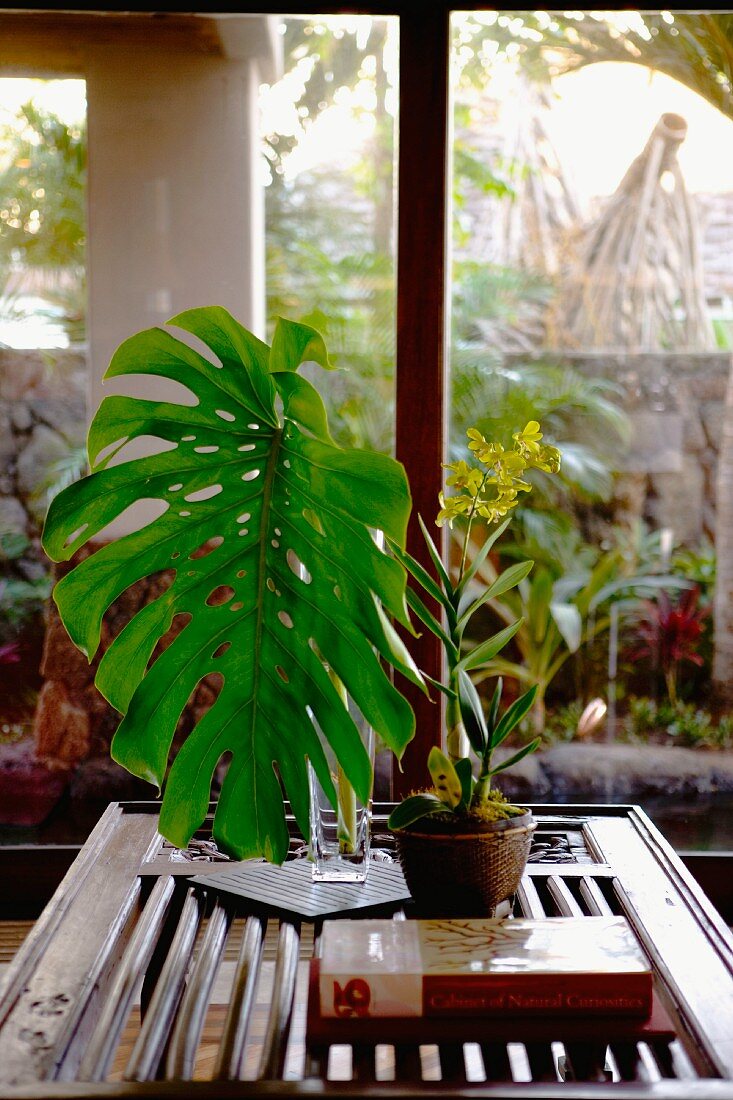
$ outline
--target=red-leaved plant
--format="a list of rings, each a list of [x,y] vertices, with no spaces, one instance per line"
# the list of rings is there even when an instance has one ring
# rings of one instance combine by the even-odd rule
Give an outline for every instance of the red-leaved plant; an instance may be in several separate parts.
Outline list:
[[[637,643],[627,652],[631,660],[650,659],[656,669],[660,670],[664,678],[670,702],[676,704],[678,697],[678,678],[680,665],[686,662],[701,667],[704,659],[698,651],[704,629],[705,620],[709,614],[709,608],[698,606],[700,591],[697,586],[682,592],[675,605],[667,592],[661,590],[655,601],[644,601],[642,614],[637,625]]]

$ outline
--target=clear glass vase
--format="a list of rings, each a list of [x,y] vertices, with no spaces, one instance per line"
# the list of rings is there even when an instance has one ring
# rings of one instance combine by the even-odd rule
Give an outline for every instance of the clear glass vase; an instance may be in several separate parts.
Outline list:
[[[368,869],[371,826],[371,796],[366,805],[362,803],[339,767],[330,746],[323,744],[338,800],[338,811],[332,807],[313,769],[309,764],[310,802],[310,823],[311,839],[309,855],[312,862],[312,877],[315,882],[364,882]],[[361,732],[362,740],[374,770],[374,732],[361,716],[354,714],[354,719]]]

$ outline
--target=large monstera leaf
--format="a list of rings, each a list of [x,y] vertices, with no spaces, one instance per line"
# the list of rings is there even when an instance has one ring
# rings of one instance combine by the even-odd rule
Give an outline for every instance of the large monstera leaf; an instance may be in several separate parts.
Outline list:
[[[112,602],[139,579],[166,569],[174,574],[170,587],[136,614],[109,646],[98,667],[96,686],[123,715],[112,744],[112,756],[134,774],[165,788],[159,828],[175,844],[185,846],[206,815],[213,772],[223,754],[232,753],[215,815],[214,838],[238,859],[258,855],[280,863],[289,849],[281,781],[301,828],[308,834],[308,759],[334,802],[336,797],[320,737],[330,742],[345,775],[363,801],[368,797],[372,770],[357,729],[329,673],[335,672],[364,716],[399,757],[414,731],[414,714],[385,672],[380,656],[417,683],[421,679],[389,619],[408,625],[403,568],[376,545],[372,530],[403,546],[411,499],[403,468],[385,455],[336,447],[330,438],[324,406],[315,388],[295,371],[304,360],[330,367],[323,341],[315,329],[280,319],[270,349],[218,306],[187,311],[169,322],[207,344],[211,360],[163,327],[140,332],[121,345],[105,376],[159,375],[185,386],[194,402],[188,405],[111,395],[102,402],[88,433],[91,474],[56,497],[50,506],[43,543],[52,560],[66,560],[136,501],[158,501],[159,518],[99,548],[57,583],[53,597],[72,640],[91,660],[99,647],[102,618]],[[199,682],[210,673],[220,674],[220,693],[178,751],[165,779],[178,718]],[[152,436],[163,442],[156,454],[124,460],[128,441]],[[185,626],[155,660],[152,652],[178,615]]]

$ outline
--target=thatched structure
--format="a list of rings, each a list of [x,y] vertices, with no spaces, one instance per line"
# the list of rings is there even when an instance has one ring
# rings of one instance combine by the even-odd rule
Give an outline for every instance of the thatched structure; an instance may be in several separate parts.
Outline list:
[[[550,344],[561,349],[599,349],[630,352],[685,349],[703,351],[716,346],[706,311],[699,236],[695,209],[687,191],[676,155],[687,133],[687,122],[677,114],[663,114],[641,154],[633,162],[616,191],[593,222],[579,233],[551,315],[548,335]]]

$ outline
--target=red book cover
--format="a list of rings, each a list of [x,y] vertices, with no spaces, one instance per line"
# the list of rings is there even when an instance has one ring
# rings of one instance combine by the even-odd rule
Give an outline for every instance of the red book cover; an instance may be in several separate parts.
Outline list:
[[[676,1036],[674,1025],[655,991],[649,1018],[618,1015],[586,1014],[522,1014],[393,1017],[357,1015],[339,1017],[322,1015],[319,991],[319,958],[311,961],[307,1023],[307,1040],[310,1048],[339,1044],[407,1044],[485,1042],[616,1042],[670,1040]]]
[[[319,985],[320,1014],[325,1017],[473,1017],[550,1015],[649,1017],[652,1009],[652,973],[647,961],[625,918],[617,917],[588,917],[580,918],[392,921],[388,920],[325,921],[320,944]]]

